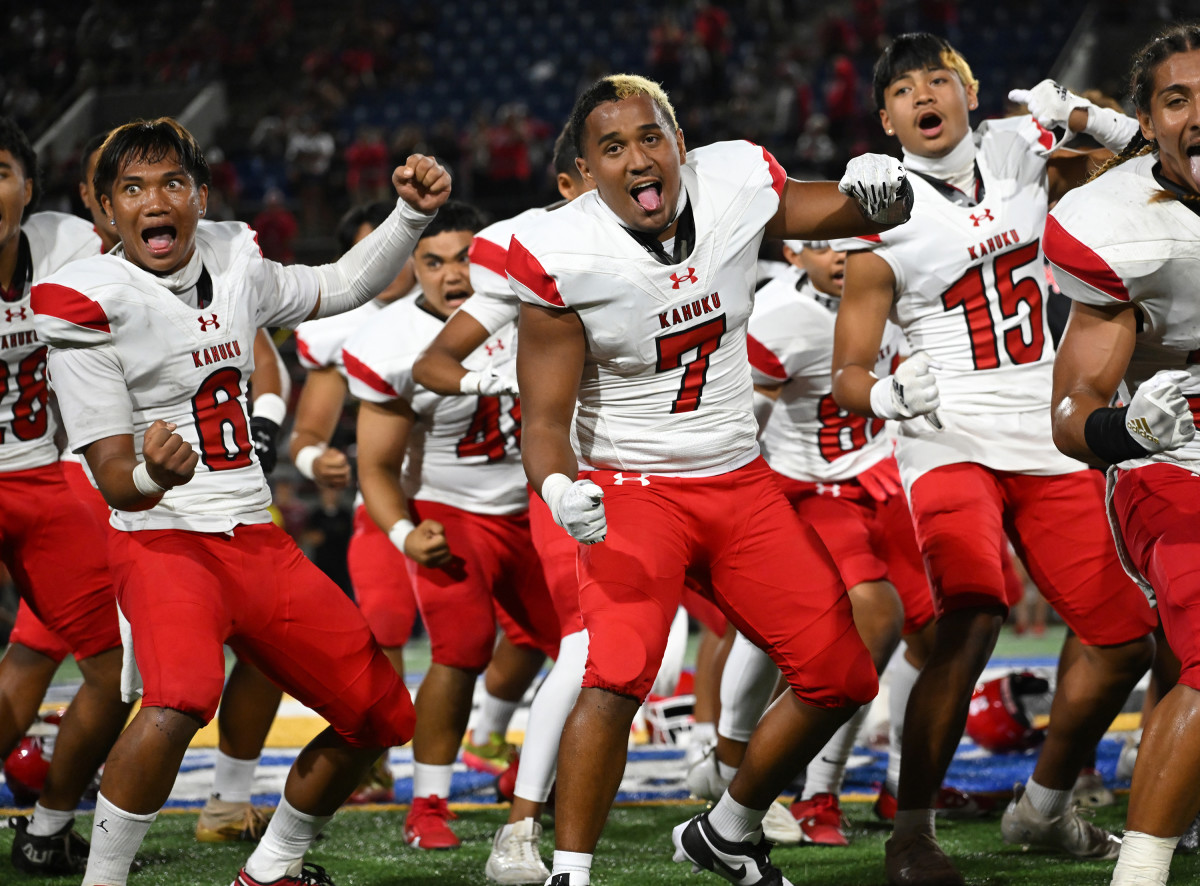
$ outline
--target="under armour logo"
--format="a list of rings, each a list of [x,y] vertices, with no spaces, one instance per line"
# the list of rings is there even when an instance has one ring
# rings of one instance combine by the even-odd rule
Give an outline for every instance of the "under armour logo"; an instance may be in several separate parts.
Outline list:
[[[1127,420],[1126,426],[1131,433],[1144,438],[1152,443],[1157,444],[1161,441],[1153,434],[1149,424],[1144,416]]]
[[[981,215],[970,214],[970,217],[973,222],[973,226],[978,227],[984,221],[995,221],[989,209],[984,209]]]
[[[672,289],[677,290],[683,282],[694,283],[698,282],[698,278],[695,273],[695,268],[688,267],[684,275],[673,273],[669,276],[673,283]]]
[[[841,491],[840,484],[836,483],[832,484],[817,483],[817,491],[819,495],[829,495],[832,497],[840,497]]]
[[[16,319],[23,320],[27,318],[27,307],[21,307],[17,309],[5,309],[6,318],[7,322],[12,322]]]
[[[647,486],[651,484],[646,474],[639,474],[627,477],[622,473],[615,473],[613,476],[614,483],[619,486],[627,482],[631,483],[636,482],[643,486]]]
[[[197,318],[201,326],[202,331],[207,331],[210,325],[215,329],[220,329],[220,324],[217,316],[214,312],[211,316],[211,320],[207,320],[202,316]]]
[[[109,832],[106,826],[107,820],[106,818],[98,823],[97,822],[96,827],[106,833],[110,833]]]
[[[494,344],[485,344],[484,347],[489,357],[493,355],[495,351],[504,350],[505,347],[502,341],[497,340]]]

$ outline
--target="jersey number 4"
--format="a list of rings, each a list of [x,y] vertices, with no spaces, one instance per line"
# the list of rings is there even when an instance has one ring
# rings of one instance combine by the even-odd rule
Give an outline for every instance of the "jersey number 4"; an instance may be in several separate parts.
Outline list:
[[[505,457],[507,450],[507,439],[501,427],[502,410],[498,396],[480,396],[470,426],[458,443],[456,450],[459,458],[486,457],[488,463],[499,461]],[[512,436],[519,448],[520,441],[521,413],[519,399],[508,412],[515,425]]]
[[[726,316],[723,314],[697,326],[660,336],[656,341],[657,357],[656,372],[665,372],[685,366],[680,388],[670,410],[672,414],[693,411],[699,407],[709,365],[709,357],[720,345],[722,336],[726,330]],[[696,351],[696,356],[687,363],[682,362],[683,355]]]
[[[47,432],[47,387],[45,373],[46,348],[42,347],[27,355],[17,366],[16,380],[17,398],[12,407],[11,430],[17,440],[22,442],[36,440]],[[0,399],[8,393],[9,367],[7,362],[0,361]],[[0,443],[5,442],[6,430],[0,427]]]
[[[238,368],[226,367],[212,373],[202,383],[192,400],[193,414],[199,438],[201,460],[210,471],[222,471],[246,467],[252,465],[251,454],[253,448],[246,416],[239,399],[242,374]]]
[[[1005,350],[1014,365],[1035,362],[1041,358],[1045,344],[1042,291],[1036,279],[1026,276],[1014,281],[1015,272],[1034,262],[1040,262],[1035,272],[1041,274],[1039,241],[1035,241],[1023,247],[997,255],[993,263],[995,282],[996,301],[1001,317],[994,318],[991,307],[992,300],[986,287],[983,264],[973,267],[942,294],[942,301],[947,311],[962,307],[970,334],[975,370],[997,369],[1000,365],[998,338],[1002,336]],[[1027,313],[1025,319],[1019,319],[1023,304]]]

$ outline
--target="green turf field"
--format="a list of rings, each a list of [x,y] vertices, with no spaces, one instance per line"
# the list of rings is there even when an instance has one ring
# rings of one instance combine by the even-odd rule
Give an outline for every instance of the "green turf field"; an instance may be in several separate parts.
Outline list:
[[[451,886],[485,883],[482,871],[494,831],[505,819],[504,809],[462,810],[454,827],[465,845],[454,852],[423,852],[406,848],[400,838],[403,808],[378,811],[349,810],[335,818],[308,859],[327,867],[338,886]],[[1101,886],[1109,882],[1113,863],[1082,862],[1005,846],[1000,840],[998,819],[939,824],[939,835],[972,886]],[[669,829],[702,807],[687,804],[615,808],[603,838],[594,870],[596,886],[669,886],[725,882],[711,874],[689,878],[685,867],[671,863]],[[195,814],[162,814],[152,828],[139,856],[145,866],[131,877],[129,886],[224,886],[232,881],[250,849],[245,845],[197,845],[191,837]],[[883,844],[889,832],[873,818],[867,803],[847,803],[845,808],[852,824],[852,846],[845,848],[796,847],[775,849],[773,859],[796,886],[883,886]],[[79,878],[30,878],[13,871],[8,862],[11,832],[0,829],[0,883],[77,886]],[[1193,883],[1200,880],[1200,857],[1176,857],[1172,873],[1172,883]],[[1096,822],[1117,829],[1125,816],[1122,805],[1097,811]],[[551,853],[551,836],[543,837],[543,857]],[[80,816],[86,834],[92,817]]]

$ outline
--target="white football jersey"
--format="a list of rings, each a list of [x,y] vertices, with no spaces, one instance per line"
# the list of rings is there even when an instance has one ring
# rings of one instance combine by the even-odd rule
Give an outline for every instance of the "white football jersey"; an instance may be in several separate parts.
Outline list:
[[[925,421],[907,421],[900,426],[897,455],[906,487],[927,470],[946,464],[976,462],[997,470],[1049,475],[1079,471],[1085,466],[1060,454],[1052,442],[1049,405],[1054,352],[1045,314],[1045,274],[1041,243],[1048,206],[1047,162],[1054,140],[1030,116],[986,121],[974,133],[979,184],[975,200],[942,183],[935,184],[915,173],[909,176],[916,197],[911,220],[877,235],[833,242],[834,249],[871,249],[889,264],[897,281],[891,319],[902,328],[911,351],[925,351],[940,366],[934,371],[942,403],[937,411],[946,430],[938,432]]]
[[[401,398],[411,406],[417,418],[411,430],[400,483],[407,499],[430,500],[480,514],[517,514],[528,508],[528,494],[519,454],[520,405],[513,397],[441,396],[413,382],[412,367],[417,357],[442,328],[445,321],[414,300],[406,299],[385,308],[373,322],[353,335],[345,346],[344,359],[353,395],[369,402],[384,403]],[[508,326],[489,339],[463,362],[469,370],[493,369],[499,372],[515,373],[515,327]]]
[[[102,243],[92,223],[72,215],[55,212],[38,212],[22,222],[20,252],[12,288],[9,292],[0,291],[0,472],[22,471],[57,462],[59,455],[54,439],[57,423],[49,406],[46,371],[46,346],[35,331],[34,312],[30,302],[31,287],[72,261],[101,254]]]
[[[547,209],[539,207],[531,209],[486,227],[475,235],[470,248],[470,271],[473,294],[460,308],[475,319],[492,335],[505,326],[518,320],[520,302],[509,283],[505,271],[509,244],[512,236],[528,221],[546,215]]]
[[[1153,176],[1158,159],[1149,155],[1132,159],[1104,173],[1098,179],[1068,193],[1056,206],[1046,227],[1046,251],[1059,286],[1070,299],[1099,307],[1134,303],[1139,313],[1137,339],[1125,377],[1130,392],[1161,370],[1186,370],[1192,378],[1181,389],[1195,412],[1200,411],[1200,305],[1195,294],[1200,275],[1200,217],[1187,205],[1175,199],[1155,199],[1165,190]],[[1181,448],[1122,463],[1127,468],[1159,461],[1177,463],[1200,475],[1200,438]]]
[[[764,457],[775,471],[794,479],[807,482],[845,481],[854,477],[892,455],[893,443],[883,420],[866,418],[844,410],[833,400],[831,370],[834,326],[840,299],[819,293],[799,268],[790,268],[757,291],[749,326],[749,352],[754,383],[768,387],[781,386],[780,395],[760,438]],[[897,326],[887,323],[875,370],[880,377],[891,373],[898,361],[902,336]]]
[[[695,223],[695,243],[689,255],[677,263],[663,264],[624,228],[618,216],[593,191],[525,227],[511,241],[506,271],[518,296],[533,305],[576,310],[586,331],[587,345],[575,427],[581,460],[586,467],[667,475],[713,476],[739,468],[759,455],[745,332],[753,304],[758,252],[765,226],[777,211],[787,174],[766,150],[749,142],[722,142],[691,151],[680,173]]]
[[[271,495],[250,439],[246,390],[253,367],[253,342],[257,328],[269,326],[295,327],[315,308],[319,292],[318,273],[305,265],[284,266],[263,258],[252,230],[242,223],[200,223],[196,233],[196,250],[211,283],[212,301],[202,308],[191,307],[164,286],[160,278],[118,255],[109,254],[76,262],[34,287],[37,334],[50,345],[49,372],[71,444],[76,451],[102,438],[132,433],[136,452],[140,454],[145,431],[156,420],[168,421],[201,457],[190,482],[169,490],[154,508],[137,512],[113,511],[112,525],[120,530],[173,529],[214,532],[230,531],[238,524],[268,522]]]

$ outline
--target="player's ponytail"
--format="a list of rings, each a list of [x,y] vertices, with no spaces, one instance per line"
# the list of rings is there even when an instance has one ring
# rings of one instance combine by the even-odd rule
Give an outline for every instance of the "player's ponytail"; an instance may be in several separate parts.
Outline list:
[[[1156,143],[1145,138],[1139,128],[1128,144],[1117,154],[1110,158],[1092,173],[1088,180],[1091,181],[1110,169],[1136,157],[1151,153],[1156,147]]]

